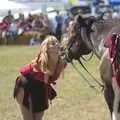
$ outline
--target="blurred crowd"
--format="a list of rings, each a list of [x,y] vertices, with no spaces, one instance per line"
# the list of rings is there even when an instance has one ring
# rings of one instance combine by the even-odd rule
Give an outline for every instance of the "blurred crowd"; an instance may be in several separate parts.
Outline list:
[[[18,18],[16,20],[15,18],[11,11],[12,10],[9,10],[7,15],[4,17],[0,23],[0,34],[1,38],[3,38],[7,35],[8,36],[12,36],[13,38],[24,33],[25,32],[35,31],[41,33],[43,35],[50,34],[48,33],[56,35],[57,38],[60,39],[60,37],[62,26],[64,22],[64,16],[62,16],[58,10],[53,13],[53,12],[52,12],[48,14],[43,14],[42,12],[35,14],[30,14],[30,12],[26,18],[24,15],[25,14],[20,13]]]
[[[24,14],[20,13],[19,16],[19,18],[15,19],[10,10],[8,11],[8,15],[4,17],[1,23],[0,24],[0,29],[1,35],[4,31],[5,32],[9,35],[19,35],[23,33],[24,32],[31,31],[35,31],[44,32],[44,33],[49,31],[48,23],[48,19],[47,16],[42,14],[42,13],[35,15],[31,15],[30,13],[26,19],[24,16]]]
[[[47,14],[40,12],[36,14],[31,14],[30,12],[26,18],[23,13],[19,13],[19,17],[17,18],[15,18],[11,11],[12,10],[9,10],[7,15],[4,17],[0,23],[0,39],[4,39],[4,37],[12,37],[12,39],[16,39],[17,36],[21,35],[26,32],[35,31],[41,33],[43,37],[44,36],[48,34],[52,34],[56,36],[59,41],[61,38],[61,34],[67,32],[72,24],[72,19],[74,16],[68,11],[64,14],[60,13],[62,12],[57,10],[52,9],[50,12],[49,10]],[[113,19],[120,18],[120,11],[115,11],[111,8],[108,8],[107,12],[103,15],[104,19]],[[41,37],[36,35],[32,37],[30,41],[30,44],[33,44],[40,39],[40,38]],[[78,15],[79,14],[83,15],[82,14],[82,11],[79,11]]]

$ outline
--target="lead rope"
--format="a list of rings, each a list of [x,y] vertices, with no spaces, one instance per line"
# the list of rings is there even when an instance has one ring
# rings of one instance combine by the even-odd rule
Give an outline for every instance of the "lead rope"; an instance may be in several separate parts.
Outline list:
[[[97,92],[99,92],[99,91],[95,86],[91,84],[83,74],[84,73],[80,72],[74,64],[72,61],[71,64],[73,67],[77,72],[81,77],[82,75],[82,77],[89,86],[89,87],[93,89]]]
[[[90,75],[94,82],[95,81],[102,89],[103,90],[104,89],[104,85],[102,84],[90,73],[83,64],[80,59],[78,61],[80,64],[89,75],[89,77]]]

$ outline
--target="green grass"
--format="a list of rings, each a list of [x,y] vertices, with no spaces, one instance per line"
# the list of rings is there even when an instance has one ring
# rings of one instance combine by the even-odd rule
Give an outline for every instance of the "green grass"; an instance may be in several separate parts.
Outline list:
[[[44,116],[44,120],[105,120],[109,118],[109,114],[106,103],[105,102],[103,97],[103,93],[94,91],[95,90],[91,89],[81,76],[80,76],[70,64],[69,63],[67,67],[61,75],[57,83],[56,89],[58,94],[57,98],[52,102],[52,106],[51,104],[50,107],[46,112]],[[15,79],[16,77],[19,73],[19,67],[25,64],[31,60],[37,52],[39,50],[39,46],[0,46],[0,120],[22,120],[22,119],[18,104],[16,102],[13,98],[12,95]],[[86,63],[88,69],[99,81],[99,72],[98,70],[99,62],[95,56],[92,60]],[[75,63],[76,65],[79,69],[87,78],[89,80],[94,84],[97,86],[87,74],[80,66],[76,61]]]

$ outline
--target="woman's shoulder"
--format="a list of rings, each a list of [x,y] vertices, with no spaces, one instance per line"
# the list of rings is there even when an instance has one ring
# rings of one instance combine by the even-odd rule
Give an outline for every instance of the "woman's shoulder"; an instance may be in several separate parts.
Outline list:
[[[24,66],[20,67],[20,73],[25,74],[33,71],[33,67],[32,64],[25,64],[27,65],[22,65]]]

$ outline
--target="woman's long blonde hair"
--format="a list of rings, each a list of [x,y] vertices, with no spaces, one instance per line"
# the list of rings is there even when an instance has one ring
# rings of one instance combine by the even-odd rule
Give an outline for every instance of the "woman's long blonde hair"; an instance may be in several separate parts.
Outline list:
[[[48,43],[52,41],[57,41],[56,37],[52,36],[47,36],[45,40],[41,43],[39,52],[36,57],[32,60],[32,63],[34,67],[40,70],[44,73],[51,74],[51,71],[48,64],[50,64],[49,60],[48,51]]]

